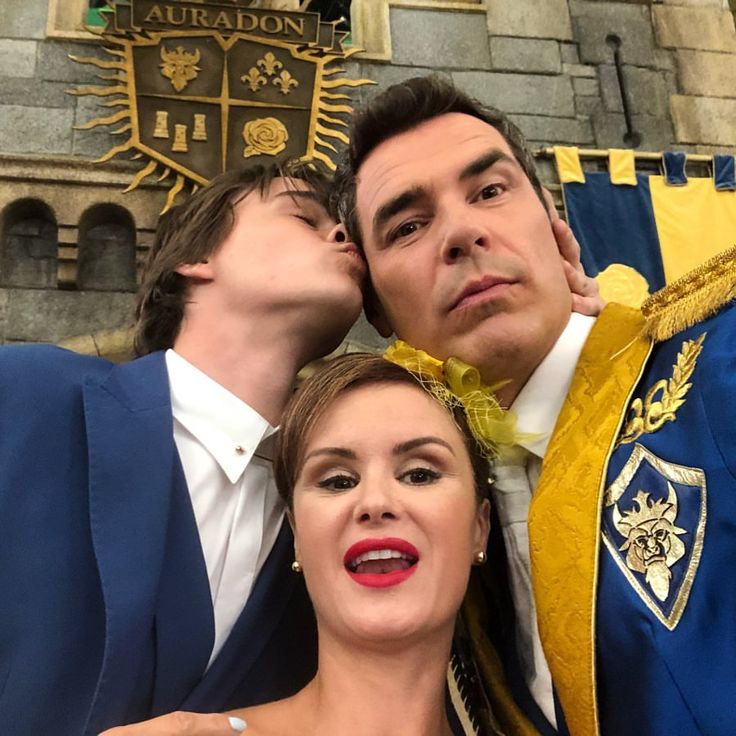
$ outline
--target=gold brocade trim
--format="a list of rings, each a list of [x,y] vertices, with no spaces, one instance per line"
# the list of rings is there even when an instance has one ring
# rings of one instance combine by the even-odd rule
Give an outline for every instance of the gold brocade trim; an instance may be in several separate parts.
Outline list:
[[[484,609],[484,597],[477,580],[471,575],[467,593],[459,614],[470,638],[474,660],[483,682],[484,690],[492,711],[493,723],[482,724],[487,734],[506,734],[506,736],[540,736],[537,730],[526,717],[514,700],[507,686],[502,663],[486,632]]]
[[[725,304],[736,297],[736,244],[654,294],[642,306],[642,311],[646,319],[646,333],[656,341],[663,341],[709,317]]]
[[[705,474],[702,469],[678,465],[663,460],[641,445],[636,444],[629,459],[616,479],[607,490],[604,497],[604,503],[606,507],[616,504],[628,488],[641,464],[646,461],[663,477],[669,481],[700,489],[699,515],[686,572],[669,615],[665,615],[661,609],[657,606],[619,554],[619,548],[604,530],[602,534],[606,546],[614,560],[637,594],[647,607],[666,628],[671,631],[675,629],[684,612],[699,564],[702,552],[707,516],[707,491]],[[670,490],[673,495],[675,491],[670,484]]]
[[[689,380],[695,368],[698,357],[702,349],[703,342],[707,333],[702,333],[696,340],[684,341],[681,349],[677,356],[670,380],[660,379],[646,392],[643,403],[641,398],[634,399],[629,409],[630,415],[623,432],[616,446],[633,442],[643,434],[657,432],[667,421],[675,421],[675,414],[685,401],[685,397],[692,385]],[[655,400],[660,391],[660,398]]]
[[[571,736],[596,736],[599,732],[596,692],[595,631],[596,599],[602,503],[608,460],[621,427],[630,398],[642,374],[653,344],[643,333],[644,321],[640,311],[610,303],[600,315],[586,342],[546,454],[540,479],[530,507],[529,528],[532,573],[540,636]]]

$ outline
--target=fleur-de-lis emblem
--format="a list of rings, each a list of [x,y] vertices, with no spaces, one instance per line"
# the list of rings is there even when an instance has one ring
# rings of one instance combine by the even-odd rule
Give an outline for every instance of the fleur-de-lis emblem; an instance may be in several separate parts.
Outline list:
[[[275,55],[271,52],[267,52],[264,57],[257,61],[257,66],[259,67],[270,77],[274,75],[277,69],[283,68],[283,64],[276,59]]]
[[[292,92],[290,88],[299,86],[298,82],[288,71],[284,70],[280,75],[272,80],[272,83],[279,88],[282,94],[286,95]]]
[[[247,74],[241,76],[240,81],[248,84],[252,92],[257,92],[259,89],[267,84],[267,79],[260,74],[259,70],[255,67],[251,67]]]

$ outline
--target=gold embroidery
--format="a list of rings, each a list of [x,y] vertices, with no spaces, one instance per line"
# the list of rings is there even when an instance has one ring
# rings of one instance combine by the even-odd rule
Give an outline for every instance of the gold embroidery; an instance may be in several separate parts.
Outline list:
[[[633,401],[629,410],[629,418],[617,445],[631,443],[638,439],[641,435],[656,432],[668,421],[674,421],[676,412],[685,401],[685,397],[692,385],[688,382],[695,368],[697,359],[702,349],[702,344],[707,333],[703,333],[695,340],[684,342],[673,367],[672,377],[668,380],[662,379],[649,389],[643,401],[639,398]],[[661,396],[658,400],[654,399],[661,391]]]
[[[196,66],[201,57],[199,49],[192,53],[186,52],[182,46],[178,46],[174,51],[169,51],[162,44],[160,53],[162,61],[160,65],[162,75],[170,80],[174,88],[177,92],[181,92],[188,86],[189,82],[197,78],[200,68]]]
[[[630,307],[639,308],[649,296],[649,285],[645,277],[632,267],[619,263],[612,263],[594,278],[599,287],[601,296],[606,302],[616,302]]]
[[[649,505],[648,493],[639,492],[634,500],[640,508],[621,518],[615,505],[611,517],[615,527],[628,541],[618,548],[605,529],[602,533],[603,541],[617,565],[646,606],[670,632],[678,625],[686,606],[702,553],[707,514],[707,494],[705,474],[702,469],[678,465],[662,460],[640,444],[636,444],[629,459],[619,475],[606,491],[604,498],[605,508],[617,504],[644,460],[657,472],[667,480],[669,494],[666,502],[658,500]],[[667,529],[670,542],[674,539],[683,544],[677,537],[684,531],[674,526],[678,502],[671,483],[676,483],[700,490],[698,521],[694,532],[688,566],[669,614],[665,614],[649,595],[632,571],[646,574],[648,583],[660,601],[664,601],[669,595],[670,568],[685,556],[687,548],[680,555],[677,543],[665,555],[666,574],[660,564],[652,571],[653,577],[659,579],[652,585],[646,565],[642,571],[637,562],[629,559],[637,553],[628,553],[625,563],[619,552],[631,550],[633,525],[628,532],[626,526],[620,527],[621,519],[635,521],[649,515],[650,521],[648,531],[653,533],[655,525],[650,522],[659,514],[669,516],[669,523],[657,527]],[[663,592],[665,577],[667,589],[663,597],[656,591]],[[664,542],[655,536],[654,541]],[[660,546],[660,551],[665,548],[665,544]],[[674,514],[671,507],[674,502]]]
[[[626,563],[631,570],[644,574],[647,583],[660,601],[665,601],[669,594],[671,575],[670,568],[685,555],[685,545],[677,536],[686,533],[685,529],[675,526],[678,508],[678,500],[674,487],[668,482],[668,498],[666,502],[661,499],[651,501],[649,492],[639,490],[633,501],[639,508],[625,511],[623,517],[617,505],[613,509],[613,522],[616,529],[627,540],[618,550],[627,552]]]

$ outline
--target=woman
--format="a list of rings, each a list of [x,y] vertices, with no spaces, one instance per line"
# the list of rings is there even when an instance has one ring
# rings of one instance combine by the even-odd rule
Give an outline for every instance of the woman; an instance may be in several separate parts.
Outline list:
[[[484,561],[489,525],[489,503],[485,496],[487,466],[458,426],[465,422],[427,392],[411,373],[377,356],[352,355],[334,361],[304,385],[288,406],[282,427],[276,469],[277,485],[287,504],[295,538],[295,570],[303,573],[315,609],[319,634],[319,662],[316,677],[294,697],[234,713],[248,723],[248,731],[260,736],[353,735],[449,736],[453,733],[446,714],[445,685],[456,617],[467,586],[471,565]]]

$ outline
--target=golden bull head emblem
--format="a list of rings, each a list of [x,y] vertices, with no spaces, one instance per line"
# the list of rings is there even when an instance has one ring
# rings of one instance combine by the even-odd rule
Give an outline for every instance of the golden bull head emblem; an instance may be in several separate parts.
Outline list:
[[[183,91],[189,83],[197,77],[200,69],[197,65],[200,60],[200,51],[198,50],[192,53],[186,52],[182,46],[178,46],[175,50],[171,51],[162,45],[160,53],[162,61],[160,65],[162,75],[170,80],[174,89],[178,92]]]

